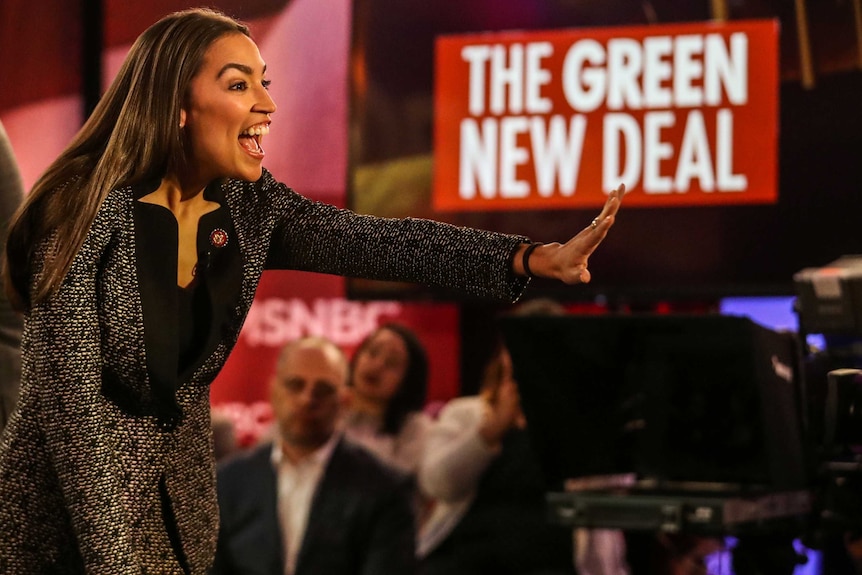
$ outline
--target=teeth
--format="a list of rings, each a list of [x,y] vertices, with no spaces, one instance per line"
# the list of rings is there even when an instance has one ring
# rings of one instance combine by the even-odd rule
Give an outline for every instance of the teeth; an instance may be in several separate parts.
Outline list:
[[[240,135],[256,136],[260,136],[265,135],[269,133],[270,129],[268,124],[262,124],[250,127],[243,131]]]

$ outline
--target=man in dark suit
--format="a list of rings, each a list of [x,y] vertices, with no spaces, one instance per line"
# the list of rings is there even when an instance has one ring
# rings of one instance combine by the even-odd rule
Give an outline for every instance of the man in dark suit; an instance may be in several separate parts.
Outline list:
[[[220,529],[213,575],[408,575],[416,572],[414,518],[405,479],[379,462],[369,452],[339,436],[337,422],[349,397],[347,389],[348,363],[338,346],[323,338],[308,337],[289,343],[280,355],[271,384],[271,399],[278,428],[274,441],[223,462],[219,467],[217,486],[220,511]]]

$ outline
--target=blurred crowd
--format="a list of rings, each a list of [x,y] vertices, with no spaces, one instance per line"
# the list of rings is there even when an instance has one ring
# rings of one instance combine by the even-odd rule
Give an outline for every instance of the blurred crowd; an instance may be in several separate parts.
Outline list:
[[[440,403],[426,403],[429,366],[424,346],[411,328],[390,322],[373,331],[349,358],[332,342],[316,335],[287,343],[275,364],[269,384],[273,423],[249,448],[238,443],[230,419],[214,408],[213,427],[218,466],[218,489],[221,523],[214,574],[281,573],[300,575],[319,573],[458,575],[637,575],[641,573],[686,575],[706,572],[703,558],[718,549],[720,543],[648,537],[629,547],[621,530],[573,530],[547,521],[545,477],[532,446],[511,359],[501,336],[490,342],[477,392]],[[565,308],[548,300],[532,300],[514,309],[516,314],[565,314]]]

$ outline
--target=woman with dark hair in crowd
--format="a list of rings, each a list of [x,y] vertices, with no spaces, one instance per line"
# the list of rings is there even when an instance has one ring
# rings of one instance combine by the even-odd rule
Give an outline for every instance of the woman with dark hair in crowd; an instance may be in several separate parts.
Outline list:
[[[267,67],[246,26],[213,10],[197,9],[170,14],[147,29],[134,43],[113,83],[71,143],[37,182],[11,224],[5,252],[5,289],[24,314],[21,397],[0,442],[0,573],[205,574],[214,559],[218,523],[208,389],[233,349],[264,269],[295,269],[376,279],[417,282],[459,290],[482,297],[516,301],[532,275],[576,283],[590,280],[586,262],[612,225],[623,191],[613,192],[600,216],[567,243],[531,244],[527,238],[458,227],[422,219],[386,219],[364,216],[306,199],[278,181],[263,167],[263,143],[277,108],[268,91]]]
[[[371,451],[386,463],[409,475],[415,475],[423,450],[430,418],[422,411],[426,400],[428,376],[428,361],[425,349],[414,332],[403,325],[391,323],[381,326],[364,339],[354,354],[351,364],[351,376],[352,404],[345,423],[345,432],[348,437]]]

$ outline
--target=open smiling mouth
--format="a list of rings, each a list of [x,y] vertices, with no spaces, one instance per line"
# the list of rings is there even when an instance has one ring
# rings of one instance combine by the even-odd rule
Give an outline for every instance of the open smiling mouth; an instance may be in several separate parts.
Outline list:
[[[261,142],[264,135],[268,134],[270,130],[269,123],[262,123],[250,127],[244,130],[239,136],[239,143],[248,153],[255,157],[261,158],[266,154],[261,146]]]

